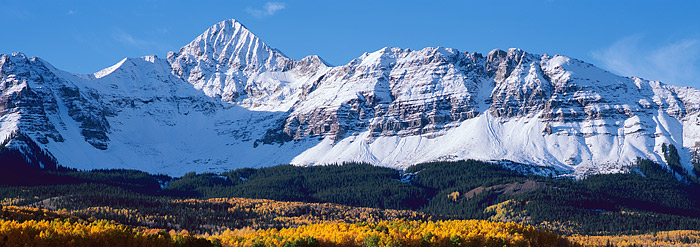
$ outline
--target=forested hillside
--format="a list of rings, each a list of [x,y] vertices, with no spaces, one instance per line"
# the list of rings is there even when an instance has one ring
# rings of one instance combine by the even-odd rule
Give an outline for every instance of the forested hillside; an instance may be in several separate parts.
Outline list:
[[[301,167],[287,165],[257,169],[245,168],[222,173],[190,174],[177,178],[129,170],[106,170],[80,171],[62,168],[34,170],[0,187],[2,205],[27,206],[49,209],[83,219],[105,219],[128,225],[189,231],[200,234],[212,234],[223,230],[244,228],[261,229],[288,227],[327,222],[350,223],[374,223],[384,220],[456,220],[477,219],[528,224],[562,234],[604,235],[617,234],[641,234],[673,230],[700,230],[700,187],[690,179],[679,180],[673,173],[650,161],[641,160],[625,174],[595,175],[577,181],[569,178],[520,174],[502,165],[475,161],[421,163],[402,171],[362,164]]]

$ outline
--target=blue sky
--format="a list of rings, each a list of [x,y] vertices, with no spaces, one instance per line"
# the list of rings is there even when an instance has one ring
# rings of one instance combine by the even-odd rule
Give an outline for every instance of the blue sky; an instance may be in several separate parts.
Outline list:
[[[504,49],[516,47],[532,53],[562,54],[589,62],[622,75],[635,75],[676,85],[700,87],[700,1],[567,1],[563,0],[499,1],[364,1],[313,1],[291,0],[257,1],[232,0],[192,1],[123,0],[119,1],[20,1],[0,0],[0,15],[3,19],[0,40],[0,53],[21,52],[47,60],[60,69],[76,73],[92,73],[109,66],[126,57],[137,57],[154,54],[162,57],[188,43],[211,25],[225,19],[237,19],[267,43],[296,60],[315,53],[333,65],[342,65],[366,52],[371,52],[387,46],[417,49],[432,46],[452,47],[463,51],[486,53],[495,48]]]

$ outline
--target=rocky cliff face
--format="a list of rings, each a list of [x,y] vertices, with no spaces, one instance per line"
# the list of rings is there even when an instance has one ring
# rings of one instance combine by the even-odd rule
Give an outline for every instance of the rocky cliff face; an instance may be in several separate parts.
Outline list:
[[[3,121],[3,132],[23,131],[35,137],[38,142],[44,144],[49,143],[49,139],[55,142],[63,142],[65,138],[59,133],[58,128],[69,128],[64,124],[60,124],[60,119],[68,117],[76,122],[81,135],[87,143],[98,149],[106,150],[109,140],[109,123],[106,119],[108,113],[95,104],[95,100],[100,95],[87,93],[81,94],[80,89],[54,72],[55,70],[52,66],[37,58],[28,58],[22,54],[17,53],[10,56],[4,55],[0,56],[0,74],[2,78],[1,86],[3,92],[0,102],[2,106],[3,120],[16,120],[16,125],[12,126],[10,121],[6,121],[9,126],[5,129],[5,121]],[[61,112],[62,108],[66,108],[65,112]]]
[[[561,172],[579,174],[619,172],[640,157],[664,163],[661,146],[665,142],[681,147],[681,159],[689,170],[691,155],[700,148],[700,91],[636,78],[620,77],[579,60],[559,55],[536,55],[517,49],[495,50],[485,55],[440,47],[418,50],[387,48],[363,55],[345,65],[331,66],[315,55],[296,61],[267,45],[238,22],[229,20],[214,25],[190,43],[163,59],[154,56],[125,59],[111,67],[90,75],[74,75],[57,69],[38,58],[28,58],[19,53],[0,56],[0,136],[5,146],[19,148],[30,140],[63,165],[81,168],[131,168],[176,175],[189,171],[212,171],[290,163],[302,165],[357,161],[398,168],[425,161],[465,159],[502,160],[553,167]],[[24,137],[23,141],[13,141],[18,134]]]
[[[478,115],[479,105],[488,97],[481,87],[489,87],[488,83],[483,83],[483,59],[474,54],[465,54],[453,49],[439,48],[428,48],[418,51],[396,48],[385,48],[376,52],[363,55],[346,65],[332,68],[322,75],[308,94],[308,99],[297,103],[285,124],[285,132],[296,139],[309,135],[324,135],[339,139],[350,133],[369,131],[375,136],[397,135],[401,136],[431,134],[438,130]]]

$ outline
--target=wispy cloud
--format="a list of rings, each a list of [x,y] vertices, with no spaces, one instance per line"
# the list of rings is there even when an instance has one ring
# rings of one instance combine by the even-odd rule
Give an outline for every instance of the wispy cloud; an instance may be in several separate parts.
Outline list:
[[[696,39],[684,39],[654,47],[650,45],[646,44],[643,36],[638,35],[624,38],[603,49],[593,52],[592,57],[602,62],[602,66],[616,73],[627,76],[636,76],[651,80],[659,80],[671,84],[693,86],[700,86],[700,40]]]
[[[247,8],[246,9],[247,12],[252,15],[258,18],[261,18],[274,15],[275,14],[279,11],[285,9],[286,7],[285,3],[279,2],[266,2],[262,9],[252,8],[251,7]]]
[[[73,15],[79,13],[77,11],[73,10],[68,10],[67,15]]]
[[[116,29],[112,34],[112,38],[120,43],[124,45],[133,47],[145,52],[153,53],[154,52],[159,52],[164,49],[167,49],[165,45],[155,41],[146,39],[138,38],[129,33],[119,29]]]

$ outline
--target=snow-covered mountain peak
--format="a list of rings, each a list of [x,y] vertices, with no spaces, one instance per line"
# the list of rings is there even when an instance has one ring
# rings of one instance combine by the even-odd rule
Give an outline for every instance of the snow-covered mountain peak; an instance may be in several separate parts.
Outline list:
[[[27,56],[24,53],[20,52],[14,52],[12,53],[8,56],[6,55],[8,54],[3,54],[3,56],[7,57],[14,57],[25,58],[26,60]]]
[[[457,49],[449,48],[439,46],[437,47],[427,47],[421,50],[421,52],[422,52],[433,55],[447,56],[451,56],[459,52]]]
[[[40,58],[36,57],[31,57],[21,52],[14,52],[10,54],[0,54],[0,66],[3,64],[11,65],[19,63],[20,64],[25,64],[34,63],[39,64],[42,66],[51,67],[49,68],[55,69],[51,64],[44,60]]]
[[[366,53],[350,62],[349,64],[357,64],[361,66],[367,67],[368,66],[387,65],[388,61],[396,58],[397,53],[402,53],[403,49],[395,47],[386,47],[370,53]]]
[[[305,57],[298,61],[300,63],[312,65],[327,67],[332,67],[334,66],[327,62],[319,56],[317,55],[311,55],[306,57]]]
[[[506,52],[500,49],[497,48],[492,50],[487,54],[487,58],[504,57],[506,54]]]
[[[27,61],[29,58],[23,53],[19,52],[15,52],[8,55],[3,53],[0,57],[0,66],[5,65],[10,65],[16,62],[23,61]]]
[[[29,57],[25,54],[20,52],[15,52],[9,55],[5,54],[0,54],[0,76],[7,75],[17,78],[19,76],[11,74],[21,71],[28,76],[38,76],[38,74],[32,74],[28,72],[24,72],[34,66],[40,67],[45,70],[56,70],[52,65],[45,61],[39,58],[35,57]]]
[[[289,71],[293,66],[295,62],[276,49],[270,47],[241,24],[234,20],[227,20],[215,24],[191,42],[180,49],[178,53],[169,53],[167,59],[172,67],[173,73],[194,85],[196,89],[201,90],[208,96],[220,98],[224,101],[232,103],[239,103],[248,98],[246,105],[251,106],[263,104],[265,102],[250,102],[266,98],[279,86],[284,86],[284,78],[265,76],[263,81],[253,79],[264,73]]]
[[[347,64],[351,66],[358,65],[361,67],[386,68],[394,65],[399,60],[409,60],[418,63],[429,63],[437,59],[442,60],[446,60],[449,58],[459,54],[458,50],[450,48],[438,47],[427,47],[420,50],[414,50],[395,47],[386,47],[371,53],[366,53]]]
[[[518,48],[509,48],[508,51],[504,51],[500,49],[495,49],[489,52],[486,58],[490,61],[501,61],[505,60],[512,61],[519,61],[524,58],[529,57],[535,55],[526,52]]]
[[[281,69],[280,64],[276,63],[278,59],[284,60],[286,56],[277,50],[270,47],[239,22],[232,19],[217,23],[205,31],[190,43],[180,49],[177,55],[179,57],[185,57],[186,60],[194,60],[206,62],[212,62],[242,70]]]
[[[153,55],[136,58],[125,58],[121,60],[115,64],[109,67],[87,76],[82,78],[93,79],[98,79],[115,74],[121,73],[132,74],[136,71],[141,71],[145,68],[151,69],[152,66],[147,65],[150,64],[154,64],[158,65],[163,68],[168,68],[164,70],[169,72],[170,67],[167,61],[163,59],[161,59],[154,55]]]

